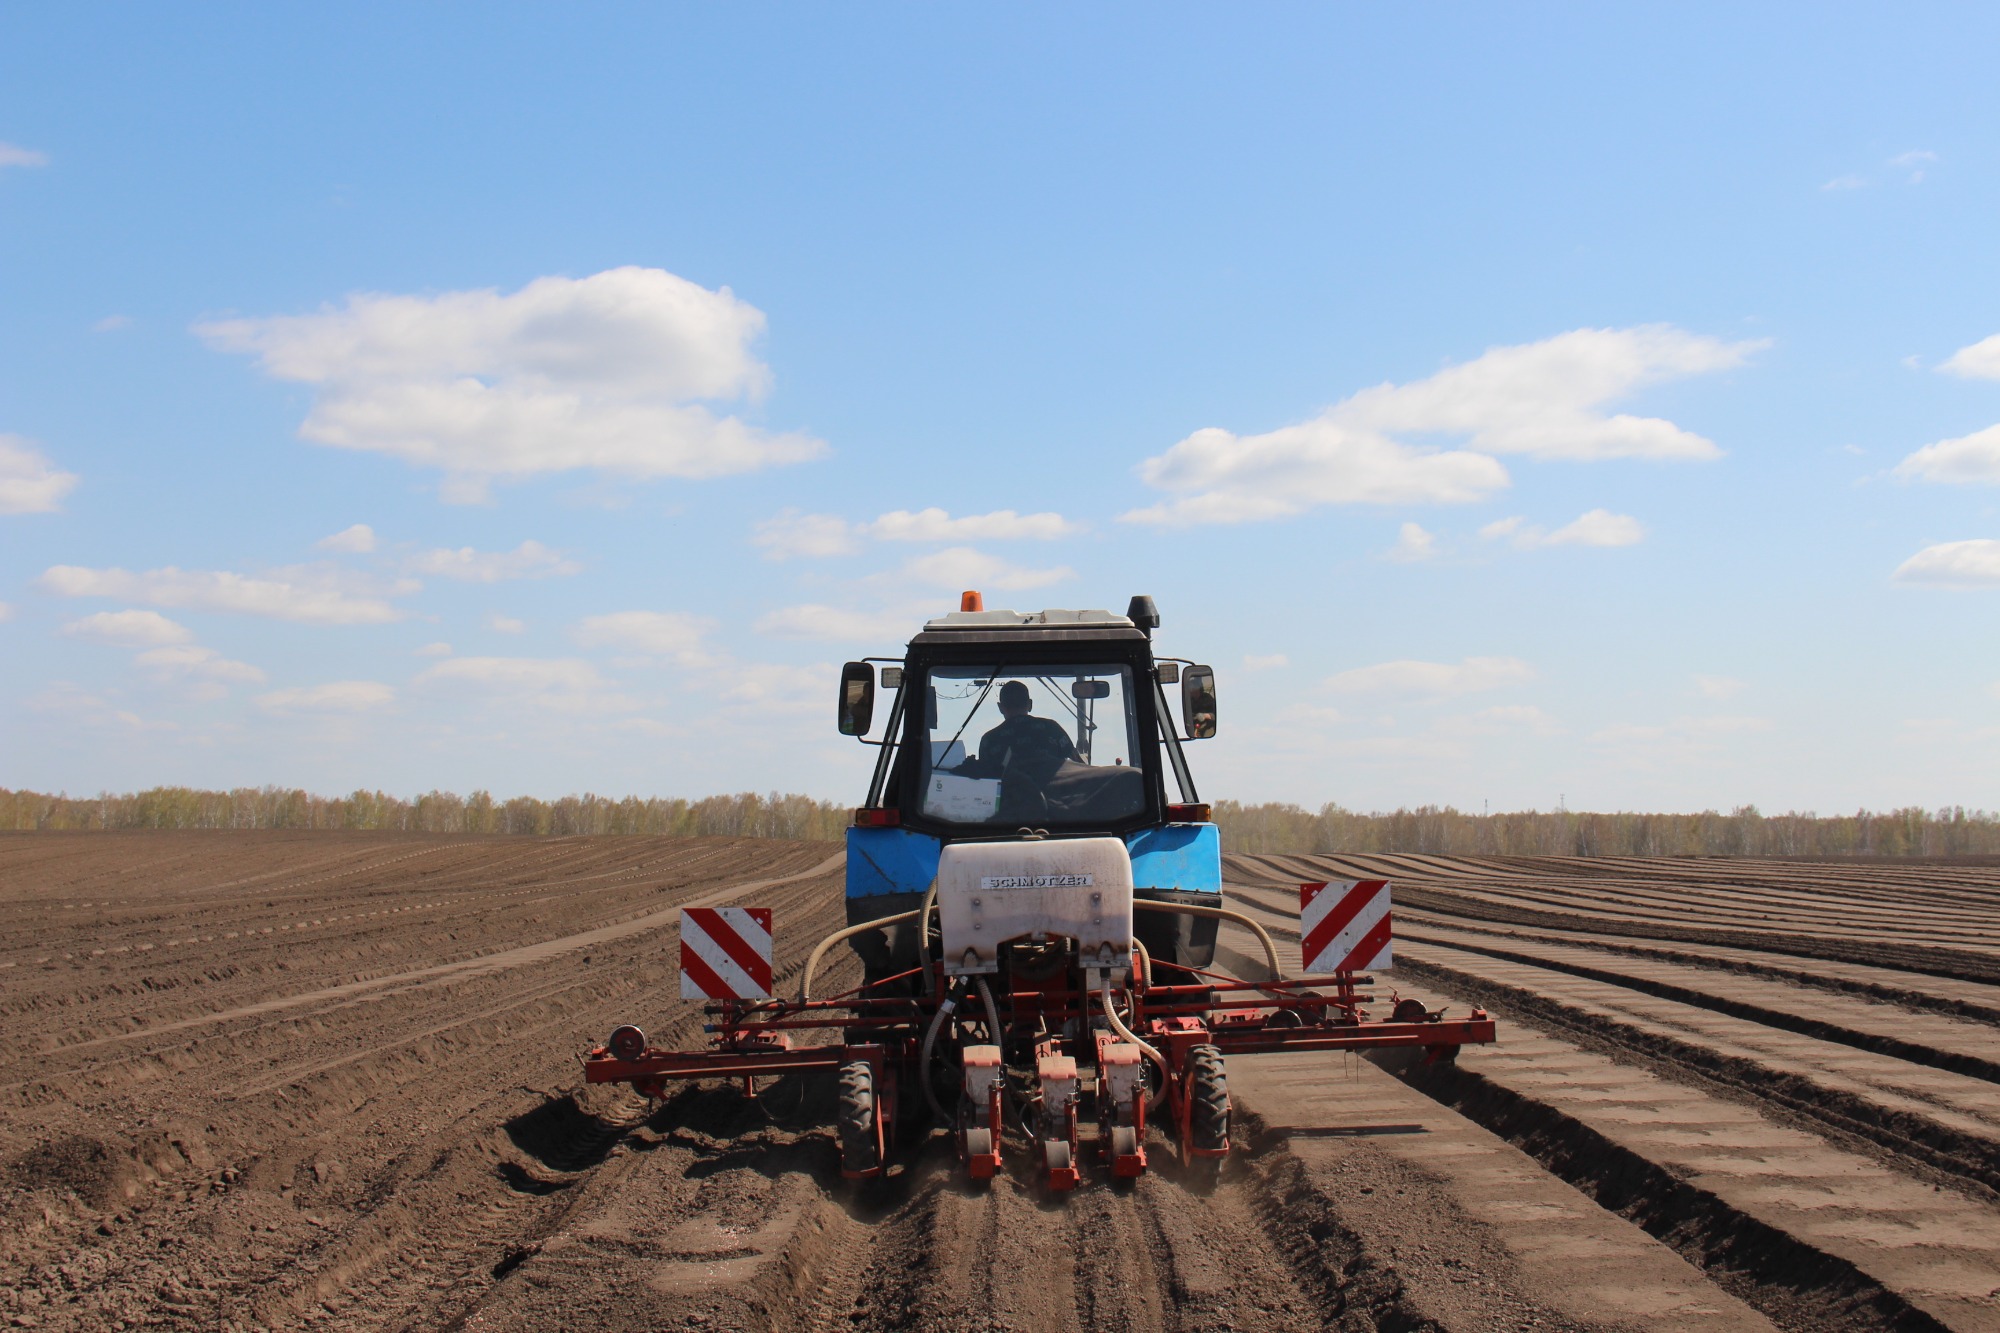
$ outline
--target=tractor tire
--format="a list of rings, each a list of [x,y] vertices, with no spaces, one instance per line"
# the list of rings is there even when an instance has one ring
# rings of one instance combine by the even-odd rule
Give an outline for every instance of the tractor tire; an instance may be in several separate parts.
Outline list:
[[[837,1132],[843,1170],[850,1172],[872,1171],[880,1165],[880,1142],[878,1132],[878,1115],[872,1067],[865,1061],[851,1061],[839,1067],[838,1081]]]
[[[1189,1056],[1191,1139],[1193,1147],[1199,1150],[1225,1149],[1229,1143],[1230,1119],[1230,1102],[1222,1054],[1214,1044],[1194,1047]]]

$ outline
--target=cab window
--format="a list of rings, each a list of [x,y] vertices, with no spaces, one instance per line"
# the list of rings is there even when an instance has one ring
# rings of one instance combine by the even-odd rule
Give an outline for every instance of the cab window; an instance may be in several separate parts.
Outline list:
[[[928,742],[918,760],[922,779],[921,814],[951,824],[1006,827],[1087,826],[1120,821],[1144,810],[1146,787],[1131,672],[1124,664],[1055,665],[992,665],[931,667],[921,695]]]

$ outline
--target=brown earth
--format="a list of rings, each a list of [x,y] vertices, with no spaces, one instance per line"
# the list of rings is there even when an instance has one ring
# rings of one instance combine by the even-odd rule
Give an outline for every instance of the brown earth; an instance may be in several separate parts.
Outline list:
[[[0,836],[0,1321],[47,1329],[1439,1329],[2000,1329],[2000,867],[1734,861],[1230,857],[1231,895],[1274,929],[1294,965],[1297,881],[1382,874],[1396,882],[1397,966],[1378,986],[1456,1009],[1483,1002],[1501,1019],[1501,1042],[1447,1065],[1387,1069],[1339,1055],[1243,1057],[1231,1063],[1238,1151],[1212,1190],[1182,1176],[1157,1135],[1152,1175],[1125,1189],[1094,1176],[1066,1200],[1045,1198],[1021,1152],[991,1188],[967,1188],[941,1135],[908,1144],[890,1178],[856,1190],[839,1179],[825,1087],[783,1079],[747,1102],[734,1087],[688,1087],[661,1103],[581,1083],[576,1057],[619,1021],[636,1020],[662,1044],[697,1044],[700,1016],[674,996],[677,910],[695,901],[773,906],[783,975],[842,917],[837,846],[748,840],[439,838],[340,834],[104,833]]]

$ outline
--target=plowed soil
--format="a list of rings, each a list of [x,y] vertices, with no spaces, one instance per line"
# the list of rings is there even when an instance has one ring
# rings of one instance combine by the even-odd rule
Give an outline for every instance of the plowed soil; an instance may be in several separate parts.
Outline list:
[[[1157,1133],[1151,1175],[1119,1188],[1096,1171],[1068,1198],[1046,1197],[1018,1145],[991,1187],[964,1185],[945,1137],[914,1133],[887,1179],[858,1188],[840,1181],[828,1088],[805,1080],[685,1088],[662,1102],[582,1084],[576,1058],[620,1021],[638,1021],[661,1045],[699,1045],[699,1011],[677,999],[676,928],[682,905],[740,903],[774,908],[782,978],[842,919],[838,846],[731,839],[455,839],[346,833],[5,835],[0,848],[0,1320],[45,1329],[1395,1329],[2000,1329],[2000,867],[1743,861],[1230,857],[1234,902],[1268,924],[1295,967],[1297,882],[1366,875],[1395,882],[1397,965],[1376,986],[1459,1012],[1482,1003],[1501,1021],[1501,1041],[1444,1066],[1293,1054],[1232,1060],[1236,1153],[1212,1188],[1184,1176]],[[1220,962],[1238,966],[1251,937],[1229,927]],[[844,955],[820,988],[853,983]]]

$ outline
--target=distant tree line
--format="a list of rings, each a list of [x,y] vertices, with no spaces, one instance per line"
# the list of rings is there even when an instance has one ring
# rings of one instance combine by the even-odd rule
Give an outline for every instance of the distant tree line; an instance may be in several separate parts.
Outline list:
[[[1767,816],[1752,806],[1690,814],[1523,812],[1477,815],[1434,805],[1365,815],[1329,803],[1315,812],[1293,804],[1220,802],[1214,808],[1226,850],[1255,853],[1411,853],[1450,855],[1888,857],[2000,856],[2000,813],[1952,807],[1929,812],[1918,807],[1830,816],[1796,812]],[[0,789],[0,830],[261,829],[336,829],[459,834],[734,836],[838,840],[851,820],[850,808],[798,794],[737,793],[696,799],[573,795],[550,801],[525,796],[499,801],[483,790],[464,797],[438,790],[408,799],[363,789],[340,798],[269,786],[216,792],[174,786],[85,798]]]
[[[465,797],[437,790],[409,799],[361,789],[345,797],[322,797],[301,790],[267,787],[215,791],[170,787],[84,798],[0,789],[0,830],[240,829],[335,829],[462,834],[735,836],[830,840],[839,838],[851,819],[851,809],[801,795],[743,793],[700,798],[610,798],[587,793],[549,801],[523,796],[499,801],[483,789]]]
[[[1579,856],[1938,857],[2000,854],[2000,813],[1952,807],[1929,811],[1916,807],[1830,816],[1793,812],[1767,816],[1750,804],[1724,814],[1713,810],[1690,814],[1594,813],[1568,811],[1471,814],[1449,807],[1428,806],[1362,815],[1331,803],[1314,812],[1287,803],[1245,805],[1223,800],[1214,807],[1226,849],[1238,852],[1293,854],[1348,853],[1406,853],[1472,856]]]

